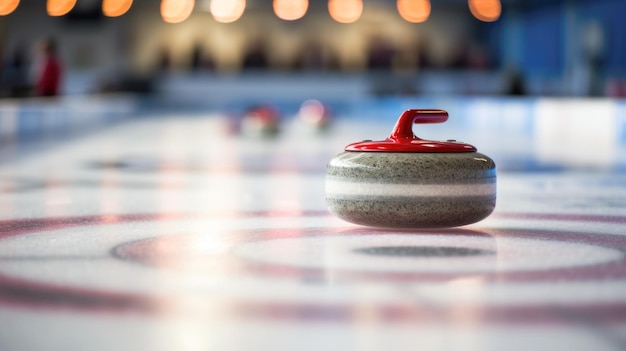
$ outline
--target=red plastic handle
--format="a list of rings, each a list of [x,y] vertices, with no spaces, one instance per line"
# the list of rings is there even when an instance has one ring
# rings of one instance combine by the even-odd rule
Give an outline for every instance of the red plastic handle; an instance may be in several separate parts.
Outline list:
[[[399,141],[408,141],[418,139],[413,133],[412,128],[413,124],[443,123],[448,120],[448,115],[447,111],[438,109],[408,109],[399,118],[389,137],[390,140]]]

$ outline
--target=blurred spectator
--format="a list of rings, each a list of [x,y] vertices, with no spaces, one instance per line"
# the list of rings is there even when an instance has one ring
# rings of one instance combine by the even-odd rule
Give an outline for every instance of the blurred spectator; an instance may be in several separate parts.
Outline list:
[[[384,38],[378,37],[374,37],[371,42],[368,53],[368,60],[367,65],[369,70],[390,70],[393,64],[393,60],[395,53],[394,49],[391,46]]]
[[[28,81],[28,62],[26,57],[24,48],[21,45],[15,48],[12,56],[7,60],[6,65],[3,70],[3,85],[6,89],[9,97],[24,97],[30,95],[31,86]]]
[[[246,53],[243,62],[243,68],[247,70],[259,70],[266,69],[268,65],[268,61],[265,48],[265,43],[261,40],[256,40],[249,47],[249,49]]]
[[[456,46],[451,55],[452,57],[451,61],[444,65],[443,69],[444,68],[454,69],[458,70],[467,69],[469,64],[468,59],[469,61],[469,45],[465,39],[460,44]]]
[[[507,95],[520,96],[526,95],[526,91],[525,87],[524,78],[519,70],[514,68],[510,68],[507,73]]]
[[[215,70],[215,63],[211,55],[207,55],[203,48],[200,44],[196,44],[193,48],[191,53],[190,64],[190,70],[196,72],[202,70]]]
[[[57,43],[52,39],[47,39],[43,44],[43,60],[40,69],[35,88],[36,88],[36,95],[41,96],[57,96],[59,93],[59,89],[61,80],[62,70],[61,64],[57,56]]]
[[[201,68],[203,59],[203,52],[201,45],[197,44],[195,44],[192,50],[191,57],[190,67],[192,71],[197,71]]]
[[[605,51],[605,33],[603,25],[599,22],[594,20],[586,23],[581,28],[581,34],[583,61],[583,71],[587,78],[586,96],[600,96],[604,95],[604,87]]]
[[[432,68],[433,64],[430,54],[430,43],[428,38],[421,38],[416,47],[416,52],[418,68],[423,69],[428,69]]]
[[[314,71],[318,71],[335,70],[339,69],[339,63],[337,59],[330,49],[319,42],[315,40],[309,40],[308,43],[304,45],[297,58],[295,64],[295,68],[299,70]]]
[[[171,67],[171,56],[170,51],[166,48],[161,48],[157,56],[157,64],[156,71],[157,69],[157,74],[165,73],[169,71]]]
[[[297,58],[295,64],[295,69],[306,70],[310,70],[319,71],[325,69],[325,61],[323,49],[319,43],[311,40],[308,44],[304,45]]]

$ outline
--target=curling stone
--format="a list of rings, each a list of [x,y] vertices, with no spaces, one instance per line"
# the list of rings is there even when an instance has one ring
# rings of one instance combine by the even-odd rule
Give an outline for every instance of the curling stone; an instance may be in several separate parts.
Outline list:
[[[331,110],[320,101],[318,100],[311,99],[305,101],[302,103],[298,112],[298,118],[303,125],[316,132],[323,132],[327,130],[331,120],[332,114]]]
[[[388,228],[431,228],[467,225],[484,219],[494,210],[496,201],[496,170],[494,161],[480,152],[472,145],[454,141],[430,141],[417,138],[412,131],[413,124],[442,123],[448,119],[448,114],[445,110],[409,109],[401,115],[389,137],[382,141],[366,141],[349,144],[344,151],[331,160],[327,166],[326,187],[326,200],[329,210],[338,217],[352,223],[369,226]]]
[[[246,111],[241,121],[240,131],[242,135],[250,137],[259,138],[257,137],[264,138],[275,137],[279,131],[279,127],[280,115],[277,109],[270,105],[262,105],[250,108]]]

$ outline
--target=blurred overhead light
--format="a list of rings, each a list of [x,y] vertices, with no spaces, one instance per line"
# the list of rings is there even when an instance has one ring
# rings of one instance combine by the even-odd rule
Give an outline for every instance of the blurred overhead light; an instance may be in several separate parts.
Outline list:
[[[0,0],[0,16],[4,16],[9,14],[13,12],[18,6],[20,1],[18,0]]]
[[[162,0],[161,5],[161,15],[164,21],[168,23],[179,23],[187,19],[191,14],[193,10],[195,4],[195,0]]]
[[[501,11],[501,5],[500,0],[468,0],[468,5],[471,12],[474,17],[481,21],[486,22],[491,22],[495,21],[500,17]]]
[[[309,4],[309,0],[274,0],[273,5],[274,11],[277,17],[281,19],[290,21],[297,20],[301,18],[306,14]]]
[[[358,20],[362,14],[363,8],[363,4],[362,0],[329,0],[328,5],[329,12],[331,17],[336,21],[342,23],[352,23]]]
[[[70,12],[76,4],[76,0],[48,0],[46,5],[48,15],[53,16],[62,16]]]
[[[416,23],[420,23],[425,21],[429,18],[431,10],[431,5],[429,0],[397,0],[397,8],[400,15],[403,19],[409,22]]]
[[[215,20],[219,22],[226,23],[230,23],[235,21],[239,19],[243,14],[245,10],[246,4],[246,0],[212,0],[210,6],[210,11]]]
[[[133,0],[102,0],[102,11],[105,16],[111,17],[115,17],[120,16],[126,13],[130,8],[132,4]]]

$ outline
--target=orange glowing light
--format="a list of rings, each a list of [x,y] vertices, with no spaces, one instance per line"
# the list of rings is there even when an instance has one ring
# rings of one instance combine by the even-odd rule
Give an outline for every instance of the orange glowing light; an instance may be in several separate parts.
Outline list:
[[[18,0],[0,0],[0,16],[3,16],[8,15],[14,11],[18,6],[20,1]]]
[[[132,4],[133,0],[102,0],[102,11],[105,16],[112,17],[117,17],[122,15],[126,13],[130,8]]]
[[[308,9],[309,4],[309,0],[273,0],[273,8],[275,13],[277,17],[284,20],[291,21],[297,20],[303,17],[306,13]]]
[[[336,21],[342,23],[352,23],[358,20],[362,14],[363,8],[363,4],[362,0],[329,0],[328,5],[329,12],[331,17]]]
[[[431,5],[429,0],[397,0],[397,8],[400,15],[403,19],[409,22],[414,23],[421,23],[425,21],[429,18],[431,11]]]
[[[76,4],[76,0],[47,0],[47,11],[48,15],[53,16],[62,16],[70,12]]]
[[[195,0],[162,0],[161,5],[161,15],[164,21],[168,23],[178,23],[182,22],[188,18],[191,14],[193,10],[195,4]]]
[[[219,22],[226,23],[230,23],[235,21],[239,19],[243,14],[245,10],[246,4],[246,0],[212,0],[210,6],[210,11],[215,20]]]
[[[501,13],[501,5],[500,0],[468,0],[468,4],[470,11],[474,17],[481,21],[486,22],[491,22],[495,21],[500,17]]]

